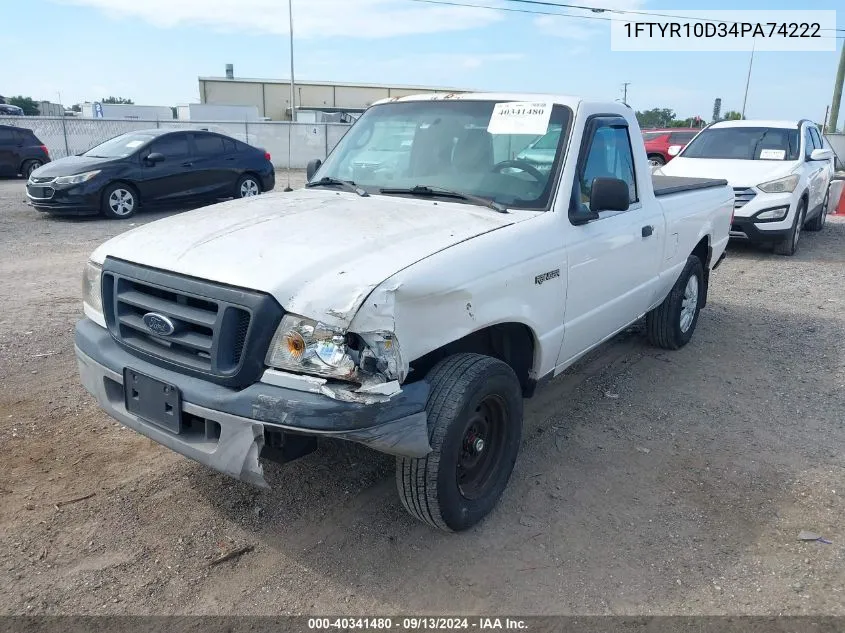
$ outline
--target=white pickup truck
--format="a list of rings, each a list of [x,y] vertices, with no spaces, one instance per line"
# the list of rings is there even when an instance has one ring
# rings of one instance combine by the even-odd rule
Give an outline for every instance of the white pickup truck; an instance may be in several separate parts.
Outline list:
[[[543,382],[561,373],[580,357],[645,315],[648,340],[662,348],[677,349],[689,342],[706,301],[710,271],[721,261],[728,239],[735,195],[723,180],[652,177],[635,117],[625,105],[546,95],[472,94],[392,99],[370,107],[323,163],[311,162],[306,189],[227,202],[178,215],[131,230],[103,244],[92,255],[84,274],[84,318],[76,326],[75,345],[82,382],[111,416],[157,442],[223,473],[266,487],[259,457],[285,462],[313,450],[317,437],[342,438],[397,456],[396,481],[401,501],[412,515],[438,528],[455,531],[470,527],[491,511],[507,484],[520,446],[524,400]],[[536,166],[521,151],[550,132],[558,135],[551,163]],[[385,142],[397,134],[411,143]]]

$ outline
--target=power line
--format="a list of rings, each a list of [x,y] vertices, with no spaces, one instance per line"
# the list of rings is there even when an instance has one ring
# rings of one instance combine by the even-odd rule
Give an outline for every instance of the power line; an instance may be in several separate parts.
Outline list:
[[[407,0],[407,1],[427,4],[468,8],[533,15],[555,16],[565,18],[598,20],[608,22],[627,22],[627,20],[595,15],[582,15],[570,13],[555,12],[540,10],[518,9],[518,8],[477,4],[472,4],[447,0]],[[578,5],[566,5],[543,2],[539,0],[505,0],[507,1],[563,8],[586,9],[595,12],[593,7],[582,7]],[[845,39],[845,35],[841,36],[820,36],[824,39]],[[603,9],[599,12],[621,12],[621,10]],[[690,18],[692,19],[705,20],[717,22],[721,21],[704,18]],[[643,14],[660,16],[661,14]]]

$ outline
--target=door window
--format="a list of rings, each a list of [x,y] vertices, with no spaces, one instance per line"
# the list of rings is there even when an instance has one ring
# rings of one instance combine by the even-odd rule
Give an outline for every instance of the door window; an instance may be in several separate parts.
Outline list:
[[[677,132],[671,134],[669,138],[669,145],[687,145],[698,132]]]
[[[0,129],[0,144],[7,145],[11,145],[16,144],[18,140],[16,135],[13,130],[9,129]]]
[[[186,134],[171,134],[155,140],[150,147],[150,153],[162,153],[168,161],[188,157],[190,153],[188,142],[188,138]]]
[[[630,203],[635,203],[638,199],[632,147],[627,127],[604,125],[596,129],[587,152],[579,180],[581,203],[589,206],[590,197],[593,180],[598,177],[616,178],[625,182],[628,186]]]
[[[805,154],[805,158],[809,159],[812,152],[815,148],[812,136],[810,132],[810,128],[808,125],[804,130]]]
[[[210,134],[195,134],[194,139],[197,156],[205,158],[219,156],[225,153],[223,138],[219,136]]]
[[[817,149],[823,149],[824,147],[820,135],[816,127],[809,127],[810,133],[813,140],[814,147]]]

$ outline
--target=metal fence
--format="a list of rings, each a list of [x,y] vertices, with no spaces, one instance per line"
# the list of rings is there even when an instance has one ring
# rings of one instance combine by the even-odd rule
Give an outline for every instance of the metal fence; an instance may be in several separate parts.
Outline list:
[[[351,126],[347,124],[335,123],[310,123],[226,121],[211,121],[86,119],[71,117],[16,117],[0,117],[0,124],[31,129],[47,147],[53,159],[81,153],[110,138],[128,132],[154,128],[216,131],[264,149],[270,153],[274,164],[278,168],[304,168],[308,161],[315,158],[324,159]],[[288,147],[290,147],[290,165],[288,165]]]

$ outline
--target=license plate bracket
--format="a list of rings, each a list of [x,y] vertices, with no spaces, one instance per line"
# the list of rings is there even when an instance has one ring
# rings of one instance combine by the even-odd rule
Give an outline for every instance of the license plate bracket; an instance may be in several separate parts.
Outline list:
[[[124,368],[124,382],[125,404],[127,411],[176,434],[181,433],[181,394],[178,388],[170,384],[151,377],[130,368]]]

